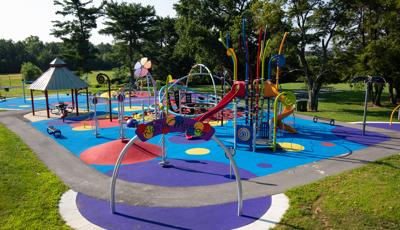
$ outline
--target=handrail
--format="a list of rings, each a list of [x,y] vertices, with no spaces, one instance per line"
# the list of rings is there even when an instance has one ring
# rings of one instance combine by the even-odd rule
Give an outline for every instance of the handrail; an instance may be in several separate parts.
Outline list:
[[[281,55],[283,51],[283,47],[285,42],[288,35],[288,32],[285,32],[281,42],[280,45],[278,53],[278,55]],[[279,88],[279,81],[280,73],[280,69],[279,65],[277,65],[276,78],[276,87]]]
[[[396,106],[398,107],[395,107],[391,113],[390,120],[390,125],[392,125],[393,119],[394,113],[395,115],[396,110],[400,109],[400,105]]]

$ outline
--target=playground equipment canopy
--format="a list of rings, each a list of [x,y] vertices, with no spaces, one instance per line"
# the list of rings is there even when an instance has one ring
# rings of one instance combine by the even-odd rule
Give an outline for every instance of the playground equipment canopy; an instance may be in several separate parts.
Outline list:
[[[88,90],[88,84],[68,69],[65,62],[59,58],[55,58],[50,64],[50,68],[44,73],[35,81],[30,85],[32,106],[32,112],[35,116],[33,94],[33,90],[44,91],[46,99],[47,117],[50,117],[49,111],[48,96],[48,90],[60,90],[71,89],[72,104],[76,109],[76,114],[79,115],[77,94],[79,89],[86,89],[86,93]],[[87,107],[88,105],[88,92],[87,95]],[[75,93],[75,98],[73,97]]]

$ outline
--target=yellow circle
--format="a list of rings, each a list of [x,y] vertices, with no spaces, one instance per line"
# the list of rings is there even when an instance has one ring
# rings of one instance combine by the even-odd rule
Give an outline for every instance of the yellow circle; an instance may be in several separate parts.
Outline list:
[[[168,126],[174,126],[176,122],[175,117],[174,115],[168,115],[167,119],[166,117],[166,122]]]
[[[210,125],[213,126],[220,126],[221,125],[221,121],[211,121],[207,123]],[[224,126],[227,122],[228,121],[224,120],[223,122]]]
[[[125,106],[124,109],[125,112],[138,111],[142,110],[142,107],[140,106],[136,106],[128,107],[130,106]],[[117,111],[118,111],[118,108],[115,108],[112,110]],[[146,109],[146,108],[147,107],[143,108]]]
[[[83,126],[79,126],[72,128],[72,130],[77,131],[83,131],[94,130],[95,128],[94,126],[90,125],[87,125]]]
[[[41,100],[45,100],[45,97],[34,97],[34,99],[33,97],[34,101]],[[31,100],[31,98],[27,98],[27,100]]]
[[[187,153],[185,154],[194,155],[206,155],[210,153],[210,150],[205,148],[193,148],[189,149],[185,151]]]
[[[287,142],[280,142],[278,143],[281,148],[286,151],[291,152],[296,152],[304,150],[304,146],[299,144]]]

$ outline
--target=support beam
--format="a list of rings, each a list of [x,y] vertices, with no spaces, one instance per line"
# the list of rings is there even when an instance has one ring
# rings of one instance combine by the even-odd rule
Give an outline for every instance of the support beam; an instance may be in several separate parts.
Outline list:
[[[32,113],[34,117],[35,115],[34,100],[33,94],[33,90],[31,89],[30,91],[31,95],[31,99],[32,109]]]
[[[78,89],[75,89],[75,101],[76,107],[75,105],[76,111],[76,116],[79,116],[79,111],[78,96]]]
[[[86,98],[87,108],[88,114],[90,112],[89,103],[89,99],[88,92],[89,94],[88,89],[87,87],[86,90]]]
[[[47,117],[50,118],[49,105],[48,95],[48,91],[46,90],[43,92],[45,93],[46,105]]]
[[[75,90],[71,89],[71,92],[72,104],[73,109],[75,107],[74,96],[74,91]]]

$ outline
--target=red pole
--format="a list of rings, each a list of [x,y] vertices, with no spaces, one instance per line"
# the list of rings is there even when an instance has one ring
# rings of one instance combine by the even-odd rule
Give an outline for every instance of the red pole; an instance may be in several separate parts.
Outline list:
[[[75,89],[75,96],[76,110],[76,115],[79,116],[78,100],[78,89]]]
[[[35,115],[34,103],[33,90],[32,89],[30,90],[31,94],[31,98],[32,108],[32,113],[34,117]]]
[[[46,103],[47,117],[50,118],[49,107],[48,95],[48,91],[46,89],[45,91],[45,95]]]
[[[75,107],[74,98],[74,91],[72,88],[71,91],[72,103],[72,107]]]

